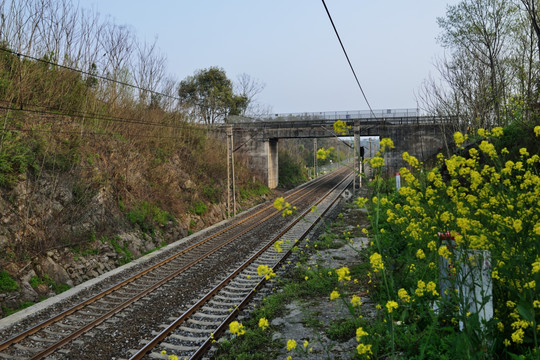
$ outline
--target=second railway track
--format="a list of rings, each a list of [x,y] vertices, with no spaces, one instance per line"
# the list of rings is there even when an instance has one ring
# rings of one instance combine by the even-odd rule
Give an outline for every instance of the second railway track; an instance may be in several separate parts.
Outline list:
[[[281,216],[281,212],[273,208],[271,203],[261,206],[229,223],[217,228],[203,238],[187,242],[182,248],[151,266],[128,276],[124,280],[61,311],[57,315],[47,314],[46,319],[37,321],[25,331],[6,340],[4,331],[0,340],[0,359],[81,359],[126,358],[135,353],[134,357],[155,356],[149,345],[137,352],[141,341],[152,344],[148,339],[151,334],[162,334],[163,327],[168,328],[172,318],[177,319],[184,317],[173,328],[184,332],[172,333],[171,342],[161,339],[155,343],[174,344],[173,349],[183,356],[199,356],[208,345],[210,333],[218,334],[221,330],[215,324],[226,324],[244,300],[259,285],[256,269],[263,262],[272,267],[277,266],[278,258],[274,253],[277,262],[270,261],[266,252],[271,252],[273,242],[281,237],[296,236],[296,240],[304,236],[293,227],[301,219],[313,217],[309,210],[317,201],[328,196],[330,188],[344,189],[350,178],[350,172],[343,168],[334,174],[320,178],[286,195],[286,200],[297,208],[296,220]],[[222,289],[222,295],[213,294],[219,283]],[[222,308],[210,305],[219,303],[218,299],[227,300],[228,296],[230,301],[222,301]],[[190,336],[188,329],[190,324],[196,325]],[[198,300],[208,296],[207,302],[199,304]],[[289,228],[293,235],[283,232],[282,228]],[[200,329],[215,328],[207,334]],[[291,247],[284,245],[285,253]],[[236,273],[237,278],[231,277],[231,273]],[[308,222],[316,222],[315,217]]]

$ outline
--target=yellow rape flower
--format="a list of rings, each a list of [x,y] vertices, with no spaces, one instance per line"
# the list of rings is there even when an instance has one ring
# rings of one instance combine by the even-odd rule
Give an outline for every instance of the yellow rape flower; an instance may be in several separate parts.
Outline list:
[[[355,202],[356,205],[361,208],[365,207],[366,202],[367,204],[368,199],[363,197],[358,197]]]
[[[436,284],[433,282],[431,281],[427,283],[426,288],[427,291],[432,293],[433,296],[438,296],[439,294],[436,290]]]
[[[402,288],[398,290],[398,297],[405,303],[409,303],[410,299],[410,296],[404,288]]]
[[[465,139],[464,138],[463,134],[460,132],[455,132],[453,136],[454,140],[455,143],[457,147],[461,147]]]
[[[348,268],[349,267],[342,267],[336,270],[336,274],[338,275],[338,281],[345,281],[343,280],[350,281],[351,279],[350,272]]]
[[[335,290],[331,292],[330,296],[330,300],[334,300],[340,297],[339,291]]]
[[[370,257],[370,263],[372,268],[374,272],[377,272],[384,269],[384,264],[382,260],[382,256],[378,253],[374,252]]]
[[[511,337],[514,342],[519,344],[523,343],[524,332],[521,328],[512,333]]]
[[[426,288],[426,285],[424,281],[420,280],[418,280],[417,285],[417,289],[415,290],[415,294],[420,297],[424,295],[424,292]]]
[[[267,265],[259,265],[257,269],[257,272],[259,276],[265,276],[265,279],[268,280],[275,276],[276,276],[272,268],[271,268]]]
[[[531,273],[534,274],[538,272],[540,272],[540,258],[536,258],[536,261],[532,263],[532,269]]]
[[[388,149],[392,149],[395,147],[393,141],[389,138],[382,138],[380,142],[380,150],[378,151],[382,152],[386,151]]]
[[[451,254],[446,245],[443,245],[439,247],[438,254],[443,257],[448,259]]]
[[[423,250],[422,249],[418,249],[416,253],[416,257],[419,259],[423,259],[425,258],[425,254]]]
[[[361,297],[357,296],[358,295],[353,295],[350,302],[353,307],[357,307],[362,305]]]
[[[392,313],[394,309],[397,309],[398,307],[398,303],[395,301],[391,300],[386,303],[386,307],[389,313]]]
[[[263,331],[267,328],[269,327],[269,321],[265,318],[263,317],[259,319],[258,325]]]
[[[497,137],[499,137],[503,135],[503,128],[501,127],[496,127],[491,130],[491,132],[492,136]]]
[[[518,233],[522,230],[522,220],[519,219],[515,219],[513,222],[512,226],[517,234]]]
[[[360,343],[357,347],[356,349],[358,354],[361,355],[366,355],[368,358],[370,353],[371,354],[372,354],[372,350],[371,349],[372,345],[370,344],[365,345],[365,344]]]
[[[303,344],[303,347],[306,348],[310,345],[309,344],[308,340],[305,340]]]
[[[372,168],[378,168],[384,166],[384,160],[382,157],[376,156],[369,161]]]
[[[364,331],[362,327],[358,327],[356,331],[356,340],[359,342],[361,338],[361,337],[369,335],[366,331]]]
[[[290,351],[296,348],[297,346],[297,344],[295,340],[293,339],[289,339],[287,342],[287,351]]]
[[[497,153],[493,144],[488,142],[488,141],[483,140],[479,146],[480,150],[487,154],[489,157],[493,159],[497,157]]]
[[[535,126],[534,130],[535,136],[540,137],[540,126]]]
[[[345,135],[351,127],[349,126],[347,126],[346,122],[340,120],[336,120],[338,121],[334,122],[333,127],[335,133],[341,135]]]
[[[233,334],[239,336],[243,335],[245,334],[245,330],[242,324],[237,321],[234,321],[229,324],[229,331]]]
[[[283,197],[278,197],[280,198],[276,198],[273,204],[274,208],[281,211],[285,206],[286,203]]]

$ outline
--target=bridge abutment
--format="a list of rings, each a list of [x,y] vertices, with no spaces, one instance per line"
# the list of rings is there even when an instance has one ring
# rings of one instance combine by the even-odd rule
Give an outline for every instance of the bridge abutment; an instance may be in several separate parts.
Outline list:
[[[278,138],[273,138],[265,137],[262,131],[239,131],[235,128],[235,147],[247,155],[246,160],[248,167],[256,173],[261,181],[270,188],[273,189],[277,187],[279,182],[279,177],[278,166],[279,162],[278,155]]]

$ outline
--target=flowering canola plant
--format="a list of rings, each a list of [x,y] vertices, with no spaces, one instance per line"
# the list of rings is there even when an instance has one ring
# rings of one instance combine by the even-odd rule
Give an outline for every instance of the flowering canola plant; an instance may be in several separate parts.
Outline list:
[[[525,148],[520,148],[516,158],[509,158],[509,150],[496,148],[497,139],[503,135],[503,128],[495,128],[490,131],[480,130],[478,148],[463,149],[462,144],[468,137],[457,132],[453,137],[461,153],[446,159],[440,154],[438,166],[430,170],[423,169],[417,159],[406,153],[402,156],[410,167],[400,169],[402,185],[399,191],[391,191],[385,194],[376,188],[369,209],[373,228],[369,259],[373,277],[374,296],[386,312],[388,327],[393,344],[398,346],[400,329],[391,319],[401,318],[400,324],[408,325],[422,333],[443,325],[442,333],[438,351],[447,348],[453,339],[460,338],[468,345],[453,351],[468,351],[513,354],[524,354],[526,358],[537,358],[540,339],[537,334],[540,329],[540,203],[540,157]],[[476,311],[472,311],[463,303],[471,300],[461,293],[464,276],[459,275],[476,266],[483,266],[490,271],[492,286],[492,298],[487,294],[474,300],[482,309],[490,299],[495,307],[492,319],[482,320]],[[371,160],[372,167],[377,168],[384,165],[382,153]],[[484,262],[478,256],[489,250],[490,262]],[[498,341],[486,340],[487,334],[491,332],[498,334]],[[540,137],[540,129],[534,128],[534,134]],[[520,306],[507,307],[507,301]],[[439,232],[449,236],[438,236]],[[386,141],[384,148],[390,148]]]

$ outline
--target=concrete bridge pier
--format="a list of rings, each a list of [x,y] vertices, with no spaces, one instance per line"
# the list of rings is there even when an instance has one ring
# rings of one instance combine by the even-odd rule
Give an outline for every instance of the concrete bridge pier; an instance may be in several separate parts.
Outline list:
[[[272,189],[277,188],[279,179],[278,168],[278,138],[265,136],[259,131],[238,131],[235,140],[235,148],[241,152],[248,155],[246,158],[247,164],[258,176],[260,181]]]

